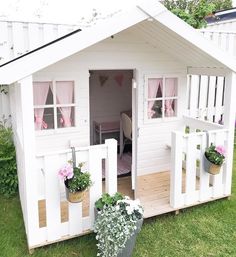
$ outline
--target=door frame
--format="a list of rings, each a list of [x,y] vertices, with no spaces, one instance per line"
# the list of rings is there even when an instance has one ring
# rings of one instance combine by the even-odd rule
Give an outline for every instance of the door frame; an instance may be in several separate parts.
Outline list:
[[[137,187],[137,147],[138,127],[138,120],[137,116],[138,112],[138,103],[137,82],[137,70],[134,68],[111,68],[113,67],[105,68],[94,67],[87,70],[89,75],[91,71],[105,71],[109,70],[116,71],[129,70],[133,71],[132,85],[132,155],[131,174],[132,186],[132,190],[134,190],[134,197],[135,195],[135,191]],[[89,104],[89,137],[90,139],[91,131],[91,117],[90,102]],[[90,101],[90,76],[88,76],[89,92],[88,94],[89,98],[89,103]]]

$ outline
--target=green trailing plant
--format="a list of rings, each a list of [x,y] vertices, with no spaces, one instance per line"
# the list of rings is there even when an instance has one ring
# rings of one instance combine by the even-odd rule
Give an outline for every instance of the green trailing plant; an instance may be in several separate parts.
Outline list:
[[[13,133],[11,128],[6,127],[4,122],[0,122],[0,193],[7,197],[13,196],[17,193],[18,187],[17,167],[16,162],[16,155],[15,148],[13,140]]]
[[[119,253],[126,245],[126,243],[129,239],[135,232],[137,228],[137,221],[143,218],[143,209],[140,205],[139,200],[131,200],[127,197],[124,197],[121,194],[117,193],[112,196],[105,194],[96,202],[95,207],[99,209],[95,223],[94,228],[96,235],[98,251],[97,256],[106,257],[117,257]],[[121,200],[116,199],[123,197]]]
[[[211,146],[206,149],[205,154],[206,158],[212,163],[216,165],[222,165],[225,159],[226,151],[224,147],[225,146],[216,146],[212,144],[211,145]]]

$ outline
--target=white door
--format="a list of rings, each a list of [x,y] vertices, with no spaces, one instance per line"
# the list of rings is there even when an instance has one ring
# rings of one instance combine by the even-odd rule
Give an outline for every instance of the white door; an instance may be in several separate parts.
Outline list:
[[[136,70],[133,71],[132,88],[132,166],[131,170],[132,180],[132,188],[134,191],[136,187],[137,169],[137,135],[138,137],[137,128],[137,89]]]

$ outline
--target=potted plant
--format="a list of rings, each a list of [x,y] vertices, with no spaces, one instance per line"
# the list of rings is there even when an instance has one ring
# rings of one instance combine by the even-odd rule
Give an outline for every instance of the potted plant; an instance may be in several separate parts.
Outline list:
[[[212,144],[205,150],[204,159],[204,167],[205,171],[213,175],[219,174],[221,167],[225,160],[226,151],[224,147],[225,146],[216,146]]]
[[[97,212],[94,228],[95,233],[97,233],[96,238],[98,241],[97,248],[98,246],[98,252],[97,256],[108,257],[130,257],[134,248],[137,235],[140,232],[143,221],[143,209],[140,204],[139,200],[131,200],[128,196],[123,197],[120,193],[116,193],[113,197],[108,194],[104,194],[95,204]]]
[[[83,163],[81,163],[76,167],[73,168],[71,162],[69,162],[61,168],[58,173],[59,177],[64,181],[67,200],[72,203],[77,203],[82,201],[84,197],[85,192],[92,184],[92,183],[89,172],[82,172]]]

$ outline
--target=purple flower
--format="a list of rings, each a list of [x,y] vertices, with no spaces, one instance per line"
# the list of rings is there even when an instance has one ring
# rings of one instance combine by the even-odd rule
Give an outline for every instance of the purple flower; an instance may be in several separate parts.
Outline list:
[[[72,178],[74,174],[73,173],[73,169],[71,165],[69,164],[64,165],[59,171],[58,174],[60,178],[64,180],[69,179],[71,179]]]
[[[225,146],[217,146],[215,149],[218,153],[224,156],[225,156],[226,152],[225,148],[223,147]]]

